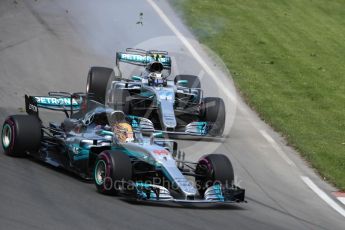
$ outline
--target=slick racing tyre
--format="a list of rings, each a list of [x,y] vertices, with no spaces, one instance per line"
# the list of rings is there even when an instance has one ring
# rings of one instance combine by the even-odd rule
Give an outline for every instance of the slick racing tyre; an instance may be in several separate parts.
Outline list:
[[[114,110],[118,110],[122,111],[127,115],[131,113],[131,100],[129,91],[126,89],[117,89],[112,91],[111,100],[113,107]]]
[[[179,80],[187,80],[187,84],[185,86],[189,88],[201,88],[201,83],[199,78],[197,77],[199,76],[189,75],[176,75],[175,79],[174,80],[174,81],[176,85]]]
[[[95,164],[93,176],[95,185],[96,185],[97,191],[103,194],[112,195],[117,195],[121,187],[132,178],[132,165],[129,157],[120,151],[114,151],[106,150],[99,154],[97,157]]]
[[[213,136],[221,136],[223,133],[225,125],[225,120],[226,116],[225,105],[223,99],[214,97],[205,97],[203,101],[201,113],[202,113],[201,117],[202,117],[204,121],[209,122],[213,124],[210,130],[209,129],[209,134]]]
[[[112,78],[114,74],[113,73],[113,69],[104,67],[91,67],[88,74],[87,80],[86,93],[90,93],[90,99],[94,100],[102,104],[105,104],[107,91],[108,83]]]
[[[232,186],[234,179],[234,173],[233,168],[231,162],[228,157],[222,154],[208,154],[210,155],[203,156],[198,162],[195,172],[198,176],[195,177],[196,184],[200,195],[203,195],[206,189],[211,186],[215,184],[221,184],[225,186]]]
[[[2,145],[5,153],[10,156],[25,156],[27,152],[37,152],[40,147],[42,135],[41,127],[41,123],[37,117],[32,115],[12,115],[7,118],[3,124],[1,140],[2,140]]]

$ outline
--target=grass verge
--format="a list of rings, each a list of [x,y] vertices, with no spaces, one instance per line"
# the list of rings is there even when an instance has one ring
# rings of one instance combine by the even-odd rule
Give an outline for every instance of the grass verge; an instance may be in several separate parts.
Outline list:
[[[345,13],[344,0],[268,0],[264,1],[250,0],[237,1],[233,0],[171,0],[172,4],[182,13],[184,19],[201,42],[215,51],[223,60],[232,73],[235,83],[251,106],[253,106],[263,119],[285,136],[289,143],[297,149],[325,179],[332,183],[342,190],[345,190],[345,23],[344,19]]]

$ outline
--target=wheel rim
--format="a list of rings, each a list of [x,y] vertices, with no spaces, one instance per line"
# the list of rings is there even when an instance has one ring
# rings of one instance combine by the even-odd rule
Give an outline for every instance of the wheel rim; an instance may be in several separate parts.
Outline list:
[[[88,94],[89,90],[89,85],[90,85],[88,81],[86,87],[86,91]]]
[[[95,172],[94,174],[95,180],[98,185],[102,185],[104,183],[106,176],[106,164],[104,160],[99,160],[101,161],[98,161],[95,168]]]
[[[90,85],[90,79],[91,81],[90,77],[91,78],[89,73],[86,86],[86,93],[89,93]]]
[[[12,132],[11,127],[7,124],[5,124],[3,128],[2,135],[2,143],[4,148],[8,148],[10,145],[12,138]]]

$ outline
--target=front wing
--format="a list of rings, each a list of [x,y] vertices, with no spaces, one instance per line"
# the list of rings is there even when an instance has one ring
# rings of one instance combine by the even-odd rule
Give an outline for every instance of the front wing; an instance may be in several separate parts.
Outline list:
[[[194,204],[200,203],[203,204],[209,204],[232,203],[238,203],[245,202],[245,190],[235,186],[230,187],[232,188],[227,188],[218,184],[213,185],[206,190],[203,198],[196,197],[185,199],[178,198],[174,198],[170,193],[165,187],[156,185],[142,183],[138,183],[127,184],[127,186],[121,187],[120,194],[124,197],[133,199],[137,201],[149,202],[160,203],[171,203]]]

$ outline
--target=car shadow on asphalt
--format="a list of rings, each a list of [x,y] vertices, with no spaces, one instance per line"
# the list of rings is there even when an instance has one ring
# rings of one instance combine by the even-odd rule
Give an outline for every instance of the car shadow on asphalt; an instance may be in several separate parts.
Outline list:
[[[123,198],[125,197],[120,197],[121,200],[129,204],[134,205],[148,206],[152,207],[169,208],[189,209],[210,210],[235,210],[239,211],[242,210],[246,210],[245,207],[240,206],[246,203],[221,203],[217,204],[201,203],[181,203],[168,201],[166,202],[144,201],[140,201],[133,199]]]
[[[89,180],[85,179],[78,175],[65,169],[61,167],[57,167],[50,164],[46,162],[40,160],[34,157],[30,156],[26,156],[22,158],[24,158],[32,162],[50,170],[57,172],[70,177],[77,180],[78,181],[84,183],[92,184],[93,183],[92,180]]]

